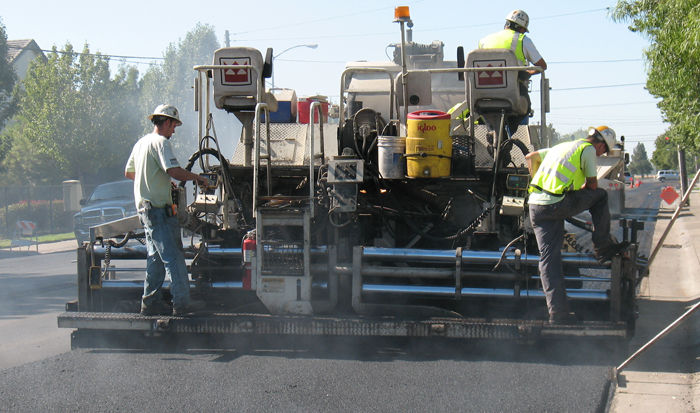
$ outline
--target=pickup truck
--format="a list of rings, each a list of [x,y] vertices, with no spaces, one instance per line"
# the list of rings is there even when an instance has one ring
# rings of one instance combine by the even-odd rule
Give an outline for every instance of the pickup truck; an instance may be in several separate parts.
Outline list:
[[[109,222],[138,214],[135,204],[132,180],[123,180],[97,186],[88,198],[80,201],[82,207],[80,211],[74,215],[74,232],[79,246],[89,240],[90,234],[89,227]]]

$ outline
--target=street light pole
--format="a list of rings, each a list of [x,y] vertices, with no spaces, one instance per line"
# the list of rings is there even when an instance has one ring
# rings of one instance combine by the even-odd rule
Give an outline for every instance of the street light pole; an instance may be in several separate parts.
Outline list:
[[[304,47],[315,49],[318,47],[318,44],[302,44],[304,45],[299,45],[293,46],[284,50],[278,54],[273,56],[272,61],[272,66],[273,68],[271,80],[273,90],[275,87],[275,77],[274,72],[275,74],[275,69],[274,60],[281,55],[290,50],[295,48]]]

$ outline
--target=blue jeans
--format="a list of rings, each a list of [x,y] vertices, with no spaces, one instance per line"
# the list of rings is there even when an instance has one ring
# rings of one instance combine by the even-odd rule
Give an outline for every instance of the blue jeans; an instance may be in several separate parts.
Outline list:
[[[142,299],[144,305],[149,306],[158,300],[162,299],[162,286],[166,275],[171,279],[171,292],[173,296],[173,305],[182,306],[190,304],[189,278],[184,253],[178,220],[176,216],[167,217],[165,208],[151,208],[146,210],[139,210],[139,217],[145,231],[148,255],[147,260],[147,273],[144,285],[144,293]]]
[[[594,230],[592,234],[592,238],[595,248],[602,248],[610,244],[609,235],[611,226],[607,191],[601,188],[594,189],[583,189],[567,193],[561,201],[550,205],[529,205],[530,217],[538,244],[540,255],[539,270],[550,314],[557,312],[569,312],[562,262],[562,248],[565,237],[565,220],[587,210],[591,213]]]

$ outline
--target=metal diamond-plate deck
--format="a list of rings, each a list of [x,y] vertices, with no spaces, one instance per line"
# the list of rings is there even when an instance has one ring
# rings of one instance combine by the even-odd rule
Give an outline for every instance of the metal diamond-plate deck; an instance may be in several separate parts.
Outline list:
[[[270,124],[272,165],[308,165],[309,159],[307,138],[309,134],[310,124],[287,123]],[[324,148],[326,160],[337,153],[337,124],[323,124]],[[242,165],[244,161],[244,145],[240,140],[230,163],[234,165]],[[316,123],[314,133],[314,150],[316,154],[320,153],[320,145],[319,141],[320,131],[319,125]],[[263,125],[261,138],[263,143],[261,150],[262,155],[266,153],[265,143],[267,130]]]

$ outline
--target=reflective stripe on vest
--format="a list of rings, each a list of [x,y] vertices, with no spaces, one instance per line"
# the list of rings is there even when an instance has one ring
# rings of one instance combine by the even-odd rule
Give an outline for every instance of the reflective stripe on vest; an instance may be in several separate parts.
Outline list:
[[[560,195],[567,191],[578,189],[583,185],[586,179],[581,168],[581,155],[584,149],[592,144],[584,140],[576,140],[578,141],[564,143],[556,146],[547,153],[532,181],[531,187],[552,195]]]
[[[485,49],[511,49],[515,54],[517,59],[521,62],[523,66],[527,66],[527,60],[524,55],[523,46],[523,39],[526,35],[523,33],[518,33],[513,30],[507,29],[490,35],[484,38],[480,43],[479,47]]]

